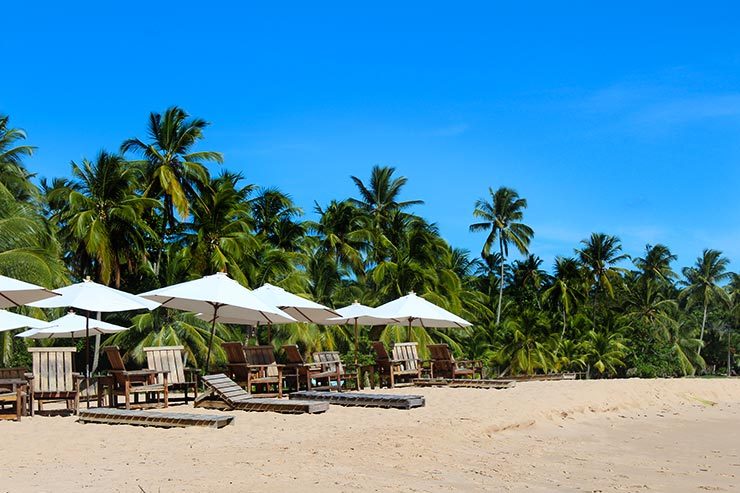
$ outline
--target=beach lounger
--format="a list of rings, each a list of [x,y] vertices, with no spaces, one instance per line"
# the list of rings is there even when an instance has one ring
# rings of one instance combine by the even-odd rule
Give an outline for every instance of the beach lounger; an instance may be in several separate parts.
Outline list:
[[[285,400],[274,398],[262,398],[254,397],[223,373],[203,376],[202,381],[206,390],[198,396],[194,403],[194,407],[200,407],[227,410],[237,410],[263,412],[270,411],[279,413],[296,414],[306,413],[311,414],[323,413],[328,410],[329,404],[325,402],[321,402],[297,400]]]
[[[284,345],[282,347],[287,361],[283,369],[283,374],[286,382],[289,383],[290,388],[295,391],[300,390],[302,386],[307,390],[330,390],[332,378],[335,382],[339,382],[340,378],[336,368],[332,371],[324,371],[319,365],[312,363],[306,363],[303,358],[297,345]]]
[[[156,376],[156,383],[163,384],[164,372],[167,372],[167,384],[171,390],[184,390],[184,400],[187,405],[188,399],[188,392],[191,388],[194,396],[197,397],[197,376],[201,370],[186,367],[185,362],[187,358],[183,346],[163,346],[159,347],[147,347],[143,348],[147,358],[148,369],[159,373]]]
[[[310,400],[314,400],[322,402],[327,402],[331,404],[352,407],[371,407],[405,409],[410,409],[425,406],[425,400],[423,396],[417,395],[385,394],[360,393],[354,392],[350,393],[340,392],[301,391],[290,394],[290,399]]]
[[[337,374],[337,386],[330,385],[329,390],[341,390],[346,387],[348,382],[354,382],[355,389],[359,389],[359,372],[356,370],[352,372],[347,371],[341,360],[340,355],[338,351],[323,351],[313,353],[314,363],[318,364],[321,368],[322,372],[333,372]]]
[[[182,413],[140,410],[131,410],[104,408],[94,408],[81,411],[78,419],[79,423],[115,424],[166,428],[181,427],[198,427],[221,428],[232,423],[234,416],[206,414]]]
[[[118,347],[114,346],[108,346],[101,349],[105,352],[111,366],[109,372],[113,379],[110,391],[110,407],[117,407],[118,396],[124,396],[126,410],[131,408],[131,396],[134,395],[134,404],[138,404],[138,394],[145,394],[148,401],[154,395],[159,405],[159,394],[163,394],[163,407],[168,407],[168,371],[148,370],[138,370],[130,371],[126,369]],[[161,383],[157,382],[157,375],[161,375]]]
[[[462,378],[475,378],[476,373],[482,379],[482,362],[478,360],[462,360],[456,361],[447,344],[431,344],[426,346],[430,352],[432,363],[432,378],[439,378],[455,379]]]
[[[77,349],[73,347],[33,347],[28,349],[32,357],[33,376],[32,387],[32,399],[37,402],[39,411],[42,411],[42,402],[64,400],[67,404],[67,408],[76,414],[79,407],[80,384],[83,378],[81,374],[73,371],[73,355]]]

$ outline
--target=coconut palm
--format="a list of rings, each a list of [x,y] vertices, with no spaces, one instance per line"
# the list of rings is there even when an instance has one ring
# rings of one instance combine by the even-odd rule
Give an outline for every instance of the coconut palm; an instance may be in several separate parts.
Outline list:
[[[71,185],[47,190],[49,203],[64,203],[55,219],[66,226],[60,232],[66,244],[76,251],[85,269],[94,266],[97,278],[104,284],[108,284],[113,280],[116,287],[120,287],[122,270],[125,264],[130,271],[142,265],[146,257],[146,238],[156,235],[142,218],[143,211],[159,206],[159,201],[135,195],[133,188],[137,182],[137,169],[130,166],[121,156],[101,151],[93,162],[85,159],[79,164],[72,162],[72,173],[75,180]]]
[[[371,170],[370,182],[367,186],[356,176],[351,177],[360,192],[361,199],[349,199],[352,203],[372,216],[377,226],[384,224],[392,212],[405,210],[414,205],[424,204],[422,200],[398,201],[401,191],[407,182],[407,177],[393,177],[395,167],[383,167],[376,165]]]
[[[18,142],[26,139],[26,134],[22,129],[10,128],[9,123],[9,116],[0,114],[0,184],[4,185],[14,196],[19,201],[27,201],[37,193],[37,189],[30,181],[31,176],[23,165],[23,159],[32,155],[36,148],[28,145],[17,145]]]
[[[553,306],[558,306],[562,316],[562,330],[560,339],[562,340],[565,335],[567,327],[567,318],[571,311],[582,298],[582,292],[581,287],[583,282],[578,263],[574,258],[569,258],[558,256],[555,260],[554,273],[551,279],[551,285],[544,291],[542,296],[544,301],[548,302]]]
[[[202,275],[207,275],[219,272],[227,272],[240,283],[247,283],[246,278],[240,267],[240,263],[245,258],[246,252],[257,248],[257,240],[251,233],[251,219],[247,198],[253,189],[251,185],[238,187],[242,175],[225,172],[220,176],[199,187],[199,197],[192,203],[190,220],[184,224],[185,231],[179,241],[189,253],[192,272]]]
[[[729,303],[729,298],[726,291],[721,287],[721,283],[730,279],[731,273],[727,270],[730,260],[723,256],[721,251],[709,249],[705,249],[700,257],[698,257],[694,266],[684,268],[682,272],[685,278],[681,283],[685,287],[679,295],[679,299],[688,301],[688,307],[697,304],[701,304],[703,308],[703,313],[699,340],[703,343],[709,306],[717,302]],[[701,344],[696,353],[701,354]]]
[[[644,257],[638,257],[632,260],[634,264],[641,272],[641,277],[649,281],[654,281],[658,280],[666,282],[670,282],[676,277],[676,273],[671,269],[671,263],[677,260],[677,256],[671,253],[670,249],[666,245],[658,244],[654,246],[646,245]]]
[[[604,332],[597,332],[592,330],[588,334],[585,343],[585,359],[588,365],[589,373],[591,368],[596,369],[600,376],[608,376],[616,374],[618,368],[624,366],[623,359],[627,352],[627,347],[624,339],[620,333],[616,332],[608,334]]]
[[[514,374],[523,373],[530,375],[539,369],[546,373],[554,364],[554,356],[551,349],[553,345],[551,336],[548,332],[548,325],[546,317],[542,314],[531,310],[527,310],[520,315],[507,320],[503,325],[506,335],[502,346],[495,352],[494,361],[500,364],[508,365],[504,373],[510,372]]]
[[[209,177],[205,162],[223,163],[223,157],[221,153],[209,151],[193,151],[196,144],[203,139],[203,131],[209,124],[204,119],[192,118],[181,108],[174,106],[167,109],[164,114],[150,113],[148,128],[149,141],[145,142],[137,138],[127,139],[121,146],[121,153],[132,152],[141,156],[145,159],[137,163],[144,169],[143,195],[149,198],[162,199],[163,215],[159,220],[159,228],[160,244],[156,258],[155,271],[159,273],[159,266],[168,231],[174,230],[177,220],[176,213],[183,219],[189,215],[190,203],[197,196],[196,185],[208,183]]]
[[[509,253],[509,247],[512,243],[520,253],[527,254],[529,245],[534,234],[533,229],[521,222],[527,205],[526,199],[520,198],[517,192],[512,189],[501,187],[495,192],[489,187],[490,201],[483,199],[476,201],[473,216],[481,221],[470,225],[470,232],[489,231],[482,250],[482,255],[484,259],[490,254],[494,244],[498,241],[499,253],[502,259],[500,279],[504,280],[504,265]],[[503,294],[503,280],[499,285],[499,293],[496,320],[497,326],[500,322]]]
[[[303,210],[295,205],[290,196],[275,188],[261,188],[256,193],[255,197],[249,200],[254,227],[255,234],[275,247],[290,251],[299,250],[301,241],[306,233],[306,225],[299,220],[303,214]]]
[[[623,308],[623,316],[628,323],[639,324],[649,328],[653,337],[660,337],[665,340],[670,331],[669,327],[673,321],[672,315],[677,305],[675,300],[666,298],[659,288],[656,281],[649,281],[644,279],[628,288],[625,296]]]
[[[593,322],[594,330],[597,325],[597,306],[600,293],[604,290],[610,298],[614,298],[614,288],[613,284],[618,278],[618,274],[625,269],[615,266],[620,262],[629,258],[627,254],[621,254],[622,247],[619,238],[601,233],[593,233],[588,240],[581,240],[582,248],[576,251],[580,262],[587,270],[590,276],[592,284]]]

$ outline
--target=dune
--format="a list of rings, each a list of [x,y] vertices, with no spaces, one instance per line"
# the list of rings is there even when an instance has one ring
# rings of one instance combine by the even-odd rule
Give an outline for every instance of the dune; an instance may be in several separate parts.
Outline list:
[[[0,491],[16,492],[105,491],[137,492],[270,491],[433,491],[736,491],[740,486],[740,446],[738,442],[740,379],[687,379],[529,382],[504,390],[424,388],[396,389],[392,392],[423,394],[427,407],[409,411],[333,407],[323,415],[303,416],[234,412],[235,424],[222,429],[162,429],[77,423],[74,417],[33,417],[19,422],[0,422],[0,442],[3,448]],[[215,413],[220,411],[188,409],[193,412]]]

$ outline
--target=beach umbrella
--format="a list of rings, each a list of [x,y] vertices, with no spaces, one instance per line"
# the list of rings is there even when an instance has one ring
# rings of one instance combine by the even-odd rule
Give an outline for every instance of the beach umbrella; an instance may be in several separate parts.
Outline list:
[[[0,308],[5,308],[25,305],[35,301],[57,296],[59,296],[52,291],[36,285],[5,276],[0,276]]]
[[[313,301],[291,293],[279,287],[269,284],[265,284],[253,291],[254,295],[269,304],[277,307],[286,312],[297,321],[321,324],[329,318],[342,316],[339,313],[327,307]]]
[[[19,337],[36,339],[59,338],[71,338],[73,339],[95,335],[112,334],[128,330],[128,328],[105,322],[100,320],[90,319],[71,312],[64,316],[48,323],[48,327],[28,330],[16,335]]]
[[[34,330],[46,328],[50,326],[49,323],[38,319],[18,314],[5,310],[0,310],[0,332],[29,327]]]
[[[148,309],[152,310],[157,307],[159,303],[94,282],[87,278],[82,282],[54,290],[59,296],[28,304],[35,307],[46,308],[71,307],[86,311],[85,321],[86,353],[85,357],[86,365],[85,374],[86,386],[89,390],[90,363],[90,346],[89,342],[90,312],[115,312]],[[88,392],[88,405],[89,403],[89,391]]]
[[[216,322],[249,324],[255,321],[262,320],[268,323],[289,323],[297,321],[278,308],[263,301],[250,290],[244,287],[223,272],[212,275],[151,291],[141,294],[142,297],[161,303],[161,306],[186,311],[198,313],[202,315],[213,314],[207,319],[212,323],[205,369],[208,374],[210,358]]]
[[[356,301],[352,304],[336,310],[341,316],[327,319],[323,324],[326,325],[337,325],[354,324],[355,360],[355,367],[358,363],[359,347],[359,336],[358,325],[382,325],[400,322],[398,320],[376,316],[376,309],[368,306],[363,305]]]
[[[452,313],[422,298],[412,292],[407,295],[387,303],[376,308],[375,312],[375,316],[390,318],[400,321],[404,321],[408,323],[408,338],[410,339],[412,326],[419,326],[427,328],[433,327],[438,328],[462,328],[471,326],[471,323]]]

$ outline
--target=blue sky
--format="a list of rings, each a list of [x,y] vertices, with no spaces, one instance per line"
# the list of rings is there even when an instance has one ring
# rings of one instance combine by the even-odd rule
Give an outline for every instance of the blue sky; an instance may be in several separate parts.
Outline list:
[[[474,200],[485,195],[488,187],[511,186],[530,201],[525,221],[537,231],[531,249],[550,265],[555,254],[568,254],[594,230],[620,236],[628,254],[640,254],[646,243],[666,243],[679,255],[679,266],[691,264],[704,247],[721,249],[737,263],[740,245],[740,32],[737,28],[740,9],[731,2],[704,4],[673,2],[623,2],[610,7],[590,2],[463,2],[282,3],[268,7],[239,2],[126,2],[16,2],[3,6],[4,74],[0,81],[0,113],[10,114],[14,125],[26,129],[38,152],[27,164],[32,171],[47,177],[69,174],[69,161],[92,156],[101,148],[116,149],[125,137],[144,136],[147,114],[175,104],[211,122],[203,149],[223,151],[228,169],[241,171],[249,182],[282,188],[309,212],[317,202],[356,195],[349,176],[367,177],[373,164],[394,165],[409,181],[404,198],[425,200],[415,211],[438,224],[448,242],[478,252],[484,236],[468,233]]]

